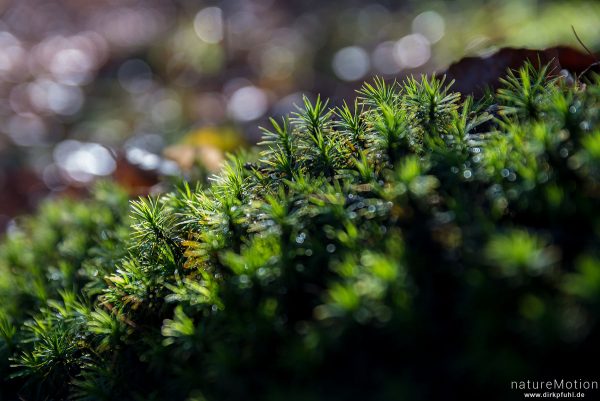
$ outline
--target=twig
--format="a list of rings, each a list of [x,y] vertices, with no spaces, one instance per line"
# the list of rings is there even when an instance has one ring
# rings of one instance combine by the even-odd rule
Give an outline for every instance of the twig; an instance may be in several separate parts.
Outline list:
[[[598,62],[598,59],[589,49],[583,42],[578,35],[573,25],[571,25],[572,30],[577,40],[582,47],[586,50],[588,54],[592,57]]]
[[[579,78],[578,79],[576,75],[577,80],[578,80],[582,77],[593,67],[600,65],[600,61],[598,59],[583,42],[577,33],[573,25],[571,25],[572,30],[576,38],[579,43],[587,52],[590,56],[596,60],[596,61],[587,67],[584,71],[579,74]]]

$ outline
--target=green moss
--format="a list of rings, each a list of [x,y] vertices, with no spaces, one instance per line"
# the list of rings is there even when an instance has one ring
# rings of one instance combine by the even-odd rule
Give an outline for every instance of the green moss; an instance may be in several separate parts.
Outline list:
[[[258,162],[243,155],[233,158],[208,187],[192,190],[187,184],[171,193],[134,201],[128,209],[125,196],[107,183],[99,187],[91,201],[53,200],[6,237],[0,249],[0,360],[2,399],[160,400],[319,399],[416,400],[477,397],[505,399],[521,397],[510,392],[510,380],[597,374],[600,297],[596,294],[600,259],[600,135],[600,85],[596,82],[571,87],[527,66],[508,76],[499,94],[477,101],[453,92],[444,79],[411,79],[402,84],[388,84],[378,79],[362,88],[354,105],[331,109],[319,98],[265,130]]]

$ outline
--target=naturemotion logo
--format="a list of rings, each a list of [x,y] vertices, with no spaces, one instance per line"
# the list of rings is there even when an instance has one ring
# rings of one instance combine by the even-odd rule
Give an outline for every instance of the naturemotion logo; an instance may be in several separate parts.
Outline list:
[[[587,394],[580,390],[598,390],[599,385],[597,380],[575,379],[553,379],[549,380],[519,380],[511,381],[511,390],[523,390],[523,398],[584,398]]]

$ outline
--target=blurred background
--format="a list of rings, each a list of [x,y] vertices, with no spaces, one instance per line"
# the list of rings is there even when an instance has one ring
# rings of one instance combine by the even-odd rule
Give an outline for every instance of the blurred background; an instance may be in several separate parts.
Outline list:
[[[267,125],[267,117],[286,114],[299,104],[302,94],[327,96],[336,104],[351,97],[362,81],[374,75],[393,77],[443,70],[448,64],[466,55],[488,55],[503,46],[542,48],[560,43],[581,48],[572,31],[571,24],[588,47],[594,50],[600,48],[600,3],[579,1],[411,1],[225,0],[217,2],[188,0],[0,0],[0,231],[18,214],[31,210],[46,196],[85,188],[99,177],[115,176],[135,194],[154,184],[156,174],[186,175],[197,165],[209,172],[216,170],[225,152],[256,142],[260,136],[259,125]]]

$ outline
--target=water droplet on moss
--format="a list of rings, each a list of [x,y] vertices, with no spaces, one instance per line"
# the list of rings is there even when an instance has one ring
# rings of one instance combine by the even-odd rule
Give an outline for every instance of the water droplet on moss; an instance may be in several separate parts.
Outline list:
[[[564,147],[560,149],[559,153],[562,158],[564,158],[568,157],[569,153],[568,149]]]

